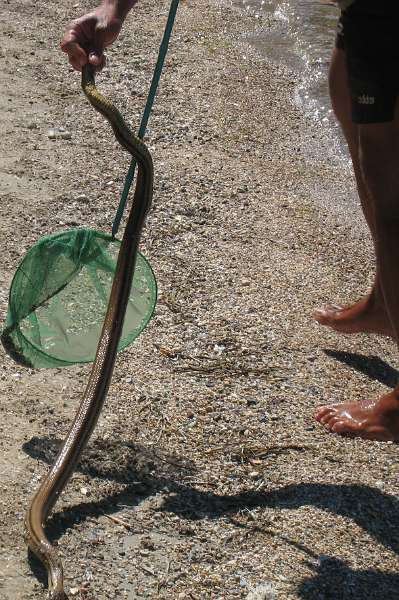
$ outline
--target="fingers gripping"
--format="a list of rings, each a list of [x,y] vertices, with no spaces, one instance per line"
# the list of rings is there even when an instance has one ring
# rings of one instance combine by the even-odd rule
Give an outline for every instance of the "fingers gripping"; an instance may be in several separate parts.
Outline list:
[[[105,45],[103,31],[98,26],[98,18],[94,15],[88,15],[72,22],[67,29],[61,44],[61,50],[67,54],[69,61],[73,68],[80,71],[85,64],[89,63],[96,67],[96,69],[101,69],[105,63],[105,59],[103,51]]]

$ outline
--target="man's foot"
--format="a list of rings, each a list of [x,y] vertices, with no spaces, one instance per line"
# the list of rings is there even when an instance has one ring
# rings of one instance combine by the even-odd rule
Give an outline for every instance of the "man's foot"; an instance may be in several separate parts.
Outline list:
[[[313,315],[316,321],[321,324],[329,327],[338,332],[345,333],[375,333],[395,338],[391,325],[385,310],[385,307],[375,301],[373,294],[370,294],[352,305],[346,307],[329,305],[322,309],[318,309],[314,311]]]
[[[393,392],[383,396],[380,399],[372,401],[366,401],[324,406],[319,407],[314,418],[322,424],[333,433],[360,437],[371,440],[384,441],[399,441],[399,391],[397,387]]]

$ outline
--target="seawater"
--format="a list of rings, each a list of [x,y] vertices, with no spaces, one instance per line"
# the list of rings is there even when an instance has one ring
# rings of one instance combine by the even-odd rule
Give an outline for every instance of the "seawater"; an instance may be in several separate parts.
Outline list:
[[[323,0],[236,0],[237,4],[241,5],[242,9],[251,13],[255,19],[264,16],[268,17],[271,27],[253,34],[249,34],[249,41],[268,59],[287,66],[298,74],[298,84],[296,90],[296,100],[306,113],[310,114],[318,120],[333,123],[328,93],[327,78],[329,62],[335,38],[336,25],[339,13],[335,3]]]
[[[336,4],[329,0],[232,0],[236,6],[250,14],[254,20],[253,32],[247,31],[245,37],[267,60],[287,66],[294,74],[296,83],[294,101],[313,122],[314,127],[324,132],[317,140],[318,152],[333,162],[338,162],[340,168],[347,172],[350,181],[352,181],[352,171],[350,158],[343,136],[332,112],[328,89],[328,71],[335,40],[339,10]],[[333,207],[343,214],[347,213],[348,205],[357,206],[357,194],[354,184],[343,187],[337,187],[332,190],[320,190],[320,201],[330,205],[329,198],[334,198]],[[255,26],[257,18],[260,26]]]

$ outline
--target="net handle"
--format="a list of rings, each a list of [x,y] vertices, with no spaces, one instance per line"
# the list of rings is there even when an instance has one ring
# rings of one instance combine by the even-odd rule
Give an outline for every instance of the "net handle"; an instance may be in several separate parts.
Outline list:
[[[169,42],[177,10],[179,4],[179,0],[172,0],[162,40],[160,46],[157,59],[146,103],[140,126],[138,133],[138,138],[143,139],[156,94],[165,59],[168,49]],[[112,226],[112,236],[115,237],[119,229],[120,224],[126,205],[129,192],[135,175],[136,161],[132,159],[128,172],[125,178],[124,186],[119,204],[114,219]]]

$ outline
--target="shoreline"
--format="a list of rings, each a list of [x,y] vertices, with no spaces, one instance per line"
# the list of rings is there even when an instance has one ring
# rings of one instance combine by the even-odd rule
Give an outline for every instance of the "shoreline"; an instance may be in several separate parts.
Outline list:
[[[304,87],[304,77],[311,77],[310,73],[305,75],[306,68],[292,65],[276,59],[276,49],[272,50],[272,58],[268,58],[266,51],[267,43],[259,43],[262,31],[266,40],[270,37],[271,42],[281,27],[280,22],[274,20],[270,13],[258,14],[256,19],[251,11],[247,12],[242,9],[235,2],[233,10],[242,16],[249,27],[242,33],[241,41],[236,43],[242,48],[243,54],[247,54],[257,64],[268,63],[271,69],[275,68],[282,78],[291,82],[293,87],[290,100],[295,111],[301,114],[303,126],[307,133],[302,142],[300,150],[302,154],[311,160],[318,160],[318,156],[324,156],[324,162],[331,162],[338,171],[342,171],[338,187],[332,182],[331,189],[324,193],[322,199],[315,197],[315,203],[335,215],[333,219],[353,226],[357,231],[357,235],[368,235],[368,230],[359,207],[358,195],[353,179],[351,161],[346,146],[335,121],[331,115],[321,119],[311,110],[307,110],[304,106],[299,89]],[[319,105],[322,101],[322,97],[314,96],[312,101]],[[348,197],[350,202],[350,208],[355,217],[346,215],[348,208]],[[347,185],[348,191],[343,188],[342,181]],[[326,81],[328,76],[327,70],[325,75]],[[229,6],[227,1],[224,6]],[[321,77],[319,72],[317,78]]]
[[[397,351],[391,342],[370,336],[341,336],[317,327],[310,317],[313,307],[328,301],[349,301],[366,290],[371,280],[372,245],[360,225],[360,211],[350,205],[347,221],[329,207],[353,192],[353,182],[343,170],[319,152],[319,132],[293,103],[294,74],[260,59],[255,52],[237,42],[250,26],[249,18],[221,5],[202,1],[181,3],[146,139],[155,163],[154,203],[139,248],[150,261],[158,280],[159,296],[155,317],[134,345],[119,355],[106,405],[81,464],[56,507],[48,529],[63,555],[67,593],[78,600],[113,600],[145,598],[212,600],[254,599],[318,600],[322,597],[356,599],[394,597],[398,586],[397,446],[330,436],[312,420],[314,408],[322,403],[379,394],[396,378]],[[0,187],[2,213],[0,307],[4,318],[10,280],[25,251],[42,235],[79,224],[109,231],[128,165],[106,125],[83,100],[78,74],[69,71],[57,44],[68,19],[87,10],[88,3],[11,2],[4,7],[4,28],[0,34],[2,105],[0,124],[2,151]],[[80,400],[90,367],[34,371],[17,366],[2,351],[0,387],[1,432],[0,459],[0,600],[45,600],[45,589],[27,563],[22,531],[25,508],[54,455]],[[109,65],[97,83],[135,123],[139,121],[169,5],[141,0],[128,19],[121,37],[109,52]],[[48,130],[63,127],[71,133],[71,139],[49,139]]]

